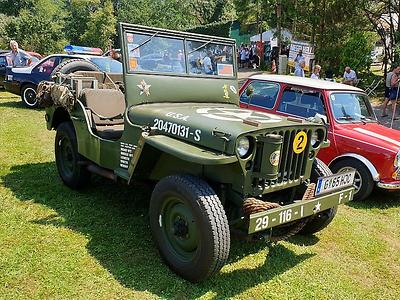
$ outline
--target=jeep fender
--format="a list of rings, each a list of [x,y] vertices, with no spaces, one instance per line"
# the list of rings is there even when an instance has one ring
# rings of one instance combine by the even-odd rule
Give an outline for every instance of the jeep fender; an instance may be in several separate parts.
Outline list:
[[[211,151],[176,139],[165,135],[150,135],[145,132],[143,132],[136,149],[128,169],[129,177],[129,183],[137,165],[143,149],[145,145],[149,145],[163,153],[167,153],[184,161],[198,165],[222,165],[234,163],[239,159],[234,155],[227,155]]]
[[[334,164],[340,160],[344,158],[352,158],[357,160],[363,163],[367,168],[370,172],[372,177],[375,182],[379,181],[380,177],[379,178],[379,173],[376,169],[374,165],[366,158],[365,157],[358,154],[352,153],[347,153],[336,157],[329,163],[329,167],[330,167]]]

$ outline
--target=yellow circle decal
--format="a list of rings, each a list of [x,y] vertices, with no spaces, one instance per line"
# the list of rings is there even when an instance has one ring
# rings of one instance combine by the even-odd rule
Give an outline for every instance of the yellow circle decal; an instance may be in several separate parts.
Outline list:
[[[307,134],[303,131],[301,131],[296,134],[296,135],[293,142],[293,151],[297,154],[299,154],[304,151],[307,145]]]

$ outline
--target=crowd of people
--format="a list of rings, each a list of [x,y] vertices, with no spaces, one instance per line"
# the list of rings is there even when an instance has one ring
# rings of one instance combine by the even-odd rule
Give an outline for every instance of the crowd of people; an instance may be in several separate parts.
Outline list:
[[[294,60],[294,69],[295,67],[294,75],[300,77],[305,77],[305,73],[304,71],[306,64],[305,58],[303,55],[302,50],[299,50],[298,54]],[[344,70],[342,83],[349,85],[356,86],[359,80],[355,71],[348,66],[346,66]],[[313,68],[311,73],[310,78],[315,79],[321,79],[321,71],[322,67],[316,63]],[[325,79],[332,80],[333,75],[331,71],[327,72]]]
[[[239,68],[246,68],[244,67],[256,69],[260,66],[260,57],[258,54],[257,47],[255,42],[250,42],[252,43],[248,45],[246,44],[241,44],[239,48],[238,47],[237,55],[239,64]]]

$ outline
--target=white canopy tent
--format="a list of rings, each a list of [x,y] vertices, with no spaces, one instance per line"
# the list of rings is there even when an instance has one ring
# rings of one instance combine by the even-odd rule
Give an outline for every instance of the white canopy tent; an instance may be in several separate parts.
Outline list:
[[[271,45],[272,47],[277,46],[277,38],[273,35],[276,33],[276,29],[272,29],[262,33],[262,40],[271,42]],[[282,39],[285,40],[292,40],[293,35],[286,29],[282,29],[281,31]],[[252,36],[250,39],[250,41],[255,42],[260,40],[260,34],[259,34]]]

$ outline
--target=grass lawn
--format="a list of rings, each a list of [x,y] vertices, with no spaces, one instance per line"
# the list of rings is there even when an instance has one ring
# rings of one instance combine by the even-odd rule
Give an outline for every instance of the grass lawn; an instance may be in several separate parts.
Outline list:
[[[195,285],[187,282],[178,277],[163,264],[152,242],[148,223],[147,206],[151,191],[147,186],[139,184],[131,187],[116,185],[102,178],[94,178],[92,186],[81,192],[72,191],[63,185],[59,179],[54,161],[53,146],[55,132],[46,131],[43,110],[25,110],[18,98],[10,98],[10,94],[0,93],[0,299],[148,299],[152,298],[177,299],[220,299],[224,298],[253,299],[400,299],[400,194],[375,192],[371,198],[362,203],[353,203],[340,207],[337,217],[327,229],[311,237],[296,237],[269,247],[264,242],[248,243],[237,241],[232,242],[229,262],[216,276],[205,282]]]

